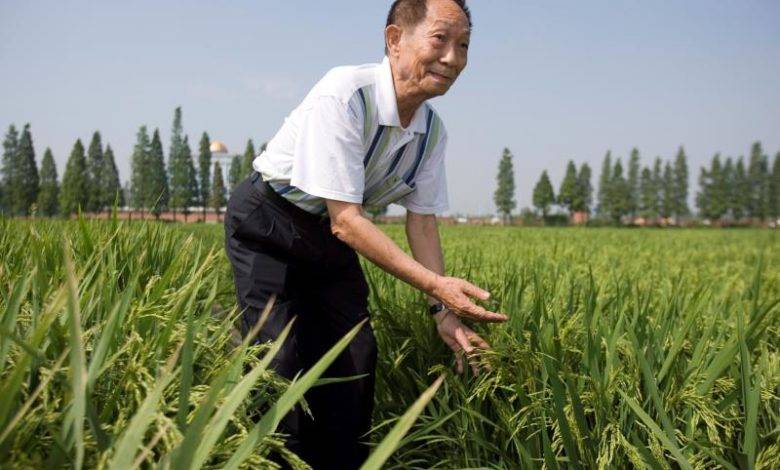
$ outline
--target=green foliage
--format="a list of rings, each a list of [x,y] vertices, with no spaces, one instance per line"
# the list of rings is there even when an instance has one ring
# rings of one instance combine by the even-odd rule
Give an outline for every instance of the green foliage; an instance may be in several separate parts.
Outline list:
[[[639,201],[640,189],[639,185],[640,161],[639,149],[633,148],[630,155],[627,181],[629,198],[628,201],[628,214],[634,217],[638,214],[639,208]]]
[[[224,179],[221,167],[218,162],[214,162],[213,179],[211,197],[208,204],[219,214],[222,207],[223,207],[227,204],[226,195],[226,190],[224,184]]]
[[[672,217],[675,213],[676,208],[675,197],[675,184],[673,172],[671,165],[667,160],[664,166],[663,174],[661,179],[660,194],[660,203],[659,210],[661,217],[668,218]]]
[[[493,198],[495,204],[498,212],[502,217],[505,223],[510,221],[512,212],[516,206],[514,173],[512,160],[513,156],[508,148],[504,148],[502,156],[499,164],[497,178],[497,186]]]
[[[158,215],[168,207],[170,199],[170,192],[168,182],[168,177],[165,169],[164,154],[159,131],[156,127],[149,148],[147,159],[148,163],[147,175],[147,179],[145,183],[144,206],[150,210],[153,214]]]
[[[654,175],[650,168],[644,167],[641,173],[639,188],[640,195],[639,200],[639,212],[640,216],[646,219],[653,219],[658,217],[658,189]]]
[[[19,215],[27,215],[37,199],[39,188],[39,178],[30,128],[30,124],[25,124],[21,135],[15,148],[15,155],[11,158],[12,169],[10,173],[11,177],[6,186],[9,202],[9,209],[12,214]],[[9,136],[9,148],[13,148],[13,136]]]
[[[51,150],[47,147],[43,156],[40,173],[40,190],[38,195],[37,206],[40,214],[46,216],[56,216],[59,212],[59,185],[56,166]]]
[[[86,211],[95,212],[100,212],[108,205],[103,188],[105,164],[100,132],[95,131],[87,151],[88,191],[87,192],[87,204]]]
[[[776,220],[780,218],[780,152],[775,154],[773,166],[769,187],[769,215]]]
[[[593,189],[591,182],[591,169],[587,163],[583,163],[580,168],[577,178],[577,187],[572,207],[574,211],[581,212],[590,213]]]
[[[740,156],[737,161],[732,175],[732,179],[729,186],[732,188],[730,201],[730,205],[733,218],[738,221],[748,215],[748,211],[750,202],[750,184],[746,172],[744,164],[744,157]]]
[[[770,179],[768,157],[763,154],[762,146],[760,142],[756,142],[752,145],[749,163],[747,171],[747,178],[750,189],[747,196],[747,212],[750,217],[760,220],[764,220],[769,213],[770,197]]]
[[[243,179],[242,172],[241,156],[235,155],[231,160],[229,169],[228,182],[230,188],[231,193],[236,187]]]
[[[210,140],[207,133],[203,131],[199,144],[199,156],[198,160],[199,166],[199,170],[198,174],[199,178],[199,197],[198,202],[203,206],[204,212],[207,205],[209,205],[211,184],[211,170],[212,154],[210,148]]]
[[[170,177],[170,204],[172,208],[184,210],[185,214],[189,212],[188,208],[197,202],[198,195],[197,178],[192,155],[187,136],[183,136],[181,107],[175,109],[172,131],[168,172]]]
[[[12,213],[12,209],[14,202],[12,183],[15,179],[15,175],[18,140],[18,132],[13,124],[10,124],[3,141],[3,153],[0,171],[0,212]]]
[[[104,206],[111,207],[116,203],[118,207],[123,207],[126,203],[122,189],[113,151],[109,143],[107,144],[104,155],[104,167],[102,173],[102,180],[100,185]]]
[[[608,149],[603,160],[599,179],[597,212],[600,217],[605,218],[609,217],[611,213],[611,209],[609,205],[609,187],[612,180],[611,172],[612,170],[611,153]]]
[[[575,210],[574,205],[577,198],[578,187],[577,172],[574,161],[570,160],[567,165],[566,173],[560,187],[557,200],[558,204],[567,209],[571,214]]]
[[[713,221],[717,221],[726,215],[729,209],[728,201],[730,189],[728,182],[728,175],[720,162],[720,155],[716,154],[713,158],[709,169],[702,167],[699,179],[699,189],[696,199],[697,206],[701,215],[706,218]]]
[[[672,197],[673,201],[673,214],[678,220],[690,214],[687,201],[688,195],[688,168],[684,148],[680,146],[674,162],[673,173]]]
[[[77,139],[69,157],[63,177],[60,195],[60,210],[62,215],[67,216],[83,210],[87,207],[88,200],[89,180],[89,176],[84,148],[80,139]]]
[[[150,185],[149,181],[152,176],[150,169],[150,160],[151,146],[146,126],[144,125],[139,128],[131,159],[130,202],[132,207],[137,210],[143,210],[147,208],[149,187]]]
[[[608,185],[606,194],[607,206],[610,210],[609,215],[614,224],[620,223],[622,217],[628,215],[631,202],[630,189],[627,181],[623,175],[623,167],[620,159],[617,159],[611,172],[611,178]]]
[[[544,218],[547,217],[550,206],[555,203],[555,197],[552,185],[546,170],[542,172],[539,180],[535,186],[533,192],[532,200],[534,205]]]
[[[242,158],[241,169],[241,179],[248,177],[254,170],[252,164],[256,156],[255,148],[252,139],[248,139],[246,147]]]

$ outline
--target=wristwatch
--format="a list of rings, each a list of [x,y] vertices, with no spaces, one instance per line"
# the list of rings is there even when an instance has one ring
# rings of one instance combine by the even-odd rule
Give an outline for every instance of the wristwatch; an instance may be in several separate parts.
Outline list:
[[[446,308],[443,303],[439,302],[437,302],[429,307],[429,313],[430,315],[434,315],[446,309]]]

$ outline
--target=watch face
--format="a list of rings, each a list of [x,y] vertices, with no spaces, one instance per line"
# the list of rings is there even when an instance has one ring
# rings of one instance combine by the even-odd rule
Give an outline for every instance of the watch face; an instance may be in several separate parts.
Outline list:
[[[433,315],[445,309],[445,307],[442,303],[438,303],[429,307],[429,312],[432,316]]]

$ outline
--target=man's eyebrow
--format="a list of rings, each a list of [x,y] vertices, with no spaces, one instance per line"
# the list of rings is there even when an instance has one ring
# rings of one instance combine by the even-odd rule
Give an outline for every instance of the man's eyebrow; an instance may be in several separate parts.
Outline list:
[[[453,26],[456,22],[446,20],[444,19],[436,19],[438,20],[435,20],[431,23],[431,27],[438,27],[440,22],[443,26],[447,26],[449,27]],[[472,28],[468,27],[463,30],[463,32],[471,34],[471,29]]]

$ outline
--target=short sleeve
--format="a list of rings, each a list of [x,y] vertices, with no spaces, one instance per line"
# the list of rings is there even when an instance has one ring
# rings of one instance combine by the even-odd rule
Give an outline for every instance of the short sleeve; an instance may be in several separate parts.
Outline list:
[[[290,184],[309,194],[319,197],[355,203],[361,203],[363,199],[364,183],[362,120],[352,110],[348,104],[332,96],[320,96],[313,99],[310,107],[304,110],[305,115],[299,128],[295,146]]]
[[[435,214],[447,211],[449,207],[444,156],[446,152],[447,137],[446,132],[439,141],[428,159],[424,161],[415,180],[415,189],[397,202],[409,211],[420,214]]]

